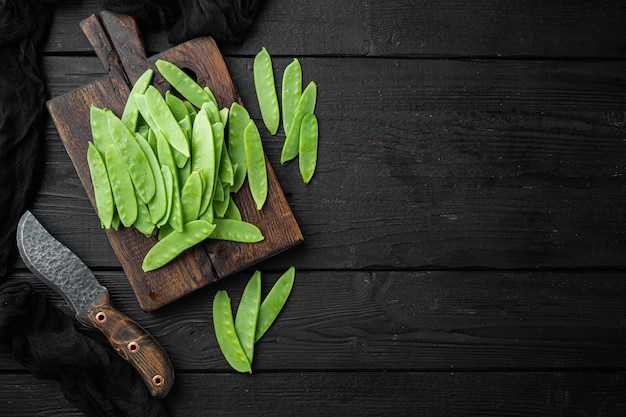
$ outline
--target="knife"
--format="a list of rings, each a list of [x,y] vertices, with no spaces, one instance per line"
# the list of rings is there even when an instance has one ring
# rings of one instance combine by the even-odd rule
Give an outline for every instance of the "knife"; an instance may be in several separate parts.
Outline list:
[[[42,281],[60,293],[75,313],[78,320],[85,325],[98,329],[103,333],[119,355],[126,360],[138,371],[152,396],[162,398],[168,394],[174,383],[174,372],[169,358],[164,350],[152,336],[140,326],[115,308],[111,303],[108,289],[100,284],[90,269],[70,250],[49,233],[30,211],[26,211],[19,221],[17,231],[17,244],[21,257],[29,269]]]

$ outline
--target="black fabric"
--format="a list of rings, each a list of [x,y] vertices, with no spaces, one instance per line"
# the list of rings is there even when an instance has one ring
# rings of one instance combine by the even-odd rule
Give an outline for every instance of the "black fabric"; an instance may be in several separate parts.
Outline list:
[[[49,6],[41,0],[0,0],[0,249],[0,283],[4,280],[16,254],[15,232],[19,218],[29,203],[35,189],[38,175],[40,140],[43,136],[44,121],[46,116],[45,105],[45,87],[39,76],[39,65],[38,61],[40,42],[46,32],[49,15]]]
[[[43,295],[25,283],[7,282],[0,287],[0,342],[25,366],[37,377],[54,379],[58,381],[65,396],[88,416],[101,417],[166,417],[167,413],[160,400],[151,397],[139,375],[128,363],[119,357],[97,332],[78,324],[66,314],[48,303]]]
[[[15,235],[18,219],[30,205],[37,188],[41,162],[41,144],[47,113],[45,107],[46,93],[44,84],[39,75],[39,63],[42,41],[47,33],[52,2],[40,0],[0,0],[0,350],[8,350],[37,377],[57,380],[65,396],[88,417],[107,417],[128,416],[165,417],[167,414],[160,400],[153,398],[136,371],[113,350],[100,334],[81,325],[64,312],[48,303],[42,294],[35,292],[28,284],[12,282],[9,278],[9,270],[17,253]]]
[[[149,24],[162,26],[167,29],[169,43],[176,44],[200,36],[209,35],[219,41],[229,41],[238,42],[242,40],[263,1],[259,0],[144,0],[137,1],[119,0],[101,0],[103,7],[110,11],[131,15]]]

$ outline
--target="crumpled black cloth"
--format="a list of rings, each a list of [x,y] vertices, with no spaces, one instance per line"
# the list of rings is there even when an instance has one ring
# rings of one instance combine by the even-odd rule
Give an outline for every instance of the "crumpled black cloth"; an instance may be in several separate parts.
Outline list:
[[[130,364],[116,354],[100,333],[88,330],[64,312],[48,303],[43,295],[34,291],[30,285],[9,280],[9,272],[17,252],[15,234],[19,219],[32,200],[37,188],[42,159],[40,150],[47,116],[45,106],[46,88],[38,72],[42,42],[46,37],[53,0],[0,0],[0,350],[10,352],[37,377],[58,380],[65,397],[89,417],[163,417],[167,415],[160,400],[151,397],[141,378]]]
[[[160,26],[167,29],[168,41],[172,44],[177,44],[201,36],[211,36],[219,41],[225,41],[238,42],[242,40],[248,28],[252,23],[257,12],[263,0],[141,0],[137,1],[121,0],[101,0],[103,7],[109,11],[127,14],[154,26]]]
[[[18,361],[30,370],[37,377],[57,380],[66,398],[73,403],[87,416],[102,417],[166,417],[167,413],[161,401],[151,396],[140,377],[128,362],[120,358],[99,333],[75,322],[70,316],[48,303],[44,296],[26,283],[10,282],[0,285],[0,343],[10,351]]]
[[[19,218],[30,202],[36,187],[40,163],[40,145],[46,116],[44,84],[39,76],[39,55],[40,43],[46,33],[49,15],[49,4],[40,0],[0,0],[0,283],[4,280],[16,255],[15,232]]]

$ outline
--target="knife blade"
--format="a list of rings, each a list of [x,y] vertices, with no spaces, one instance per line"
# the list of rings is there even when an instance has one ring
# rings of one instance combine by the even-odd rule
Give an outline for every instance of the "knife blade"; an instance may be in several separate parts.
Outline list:
[[[111,302],[108,289],[100,284],[90,269],[68,248],[51,235],[30,211],[26,211],[19,221],[17,231],[17,246],[23,261],[35,276],[62,295],[80,322],[101,331],[119,355],[126,360],[138,371],[152,396],[162,398],[168,394],[174,383],[174,371],[167,353],[148,332],[114,307]]]

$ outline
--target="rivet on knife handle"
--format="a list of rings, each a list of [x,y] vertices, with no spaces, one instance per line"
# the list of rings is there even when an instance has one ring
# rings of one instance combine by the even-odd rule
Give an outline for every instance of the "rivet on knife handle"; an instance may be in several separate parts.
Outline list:
[[[111,305],[109,291],[100,284],[92,272],[73,252],[52,236],[30,212],[26,211],[19,221],[17,232],[17,245],[23,261],[38,278],[62,295],[82,323],[100,330],[107,338],[118,354],[129,362],[138,371],[152,395],[161,398],[165,396],[173,386],[174,374],[171,363],[166,353],[156,340],[141,327]]]
[[[153,396],[162,398],[170,391],[174,380],[174,375],[170,361],[156,340],[151,336],[140,326],[111,305],[109,293],[105,292],[86,309],[76,316],[82,323],[100,330],[107,338],[118,354],[128,361],[139,373]]]

